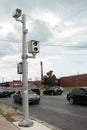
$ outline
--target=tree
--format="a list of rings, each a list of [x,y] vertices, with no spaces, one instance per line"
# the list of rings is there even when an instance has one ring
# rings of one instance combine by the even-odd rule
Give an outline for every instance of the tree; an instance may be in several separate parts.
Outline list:
[[[44,84],[46,86],[50,87],[54,85],[56,85],[56,81],[57,79],[55,75],[55,73],[54,75],[52,70],[50,70],[50,71],[46,73],[47,74],[43,76]]]

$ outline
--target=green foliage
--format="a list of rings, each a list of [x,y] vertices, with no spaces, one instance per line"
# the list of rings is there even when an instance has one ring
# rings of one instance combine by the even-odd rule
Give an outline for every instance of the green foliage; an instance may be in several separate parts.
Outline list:
[[[77,87],[64,87],[64,91],[67,92],[71,91],[75,88]]]
[[[57,79],[55,75],[55,73],[54,75],[52,70],[48,72],[47,72],[46,76],[45,74],[43,78],[44,82],[44,85],[47,86],[52,87],[50,86],[56,85],[56,81]]]
[[[42,92],[48,88],[49,87],[43,85],[41,86],[40,87],[40,91]]]

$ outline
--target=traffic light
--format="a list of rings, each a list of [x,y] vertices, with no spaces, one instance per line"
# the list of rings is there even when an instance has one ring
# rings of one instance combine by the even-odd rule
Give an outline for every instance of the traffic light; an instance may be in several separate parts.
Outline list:
[[[39,41],[33,40],[32,40],[28,42],[28,52],[34,54],[36,54],[40,52]]]

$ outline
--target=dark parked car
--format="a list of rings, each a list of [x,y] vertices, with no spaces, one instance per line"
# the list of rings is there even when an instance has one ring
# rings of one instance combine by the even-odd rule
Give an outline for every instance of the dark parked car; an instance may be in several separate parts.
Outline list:
[[[11,97],[11,94],[4,88],[0,87],[0,97]]]
[[[87,105],[87,87],[78,87],[80,88],[76,88],[72,90],[72,91],[67,94],[67,100],[68,100],[70,104],[81,103],[86,103]]]
[[[8,94],[9,92],[10,97],[14,92],[15,94],[15,91],[13,87],[3,87],[3,91],[4,89]]]
[[[64,89],[60,86],[55,86],[51,87],[47,89],[44,91],[43,92],[44,95],[61,95],[64,91]]]
[[[39,95],[40,95],[40,91],[39,87],[35,85],[31,85],[30,87],[29,85],[29,89],[30,89],[35,93]]]
[[[34,104],[39,104],[40,100],[40,96],[35,93],[31,90],[28,90],[29,104],[33,103]],[[18,90],[14,95],[13,93],[13,97],[14,103],[18,103],[22,104],[23,92],[22,90]]]

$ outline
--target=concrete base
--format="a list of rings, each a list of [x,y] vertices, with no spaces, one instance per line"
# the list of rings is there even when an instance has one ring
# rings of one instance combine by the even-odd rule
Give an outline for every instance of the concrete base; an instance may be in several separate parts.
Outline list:
[[[21,127],[17,125],[20,123],[16,122],[13,123],[18,129],[23,130],[52,130],[52,129],[46,126],[41,123],[37,122],[33,120],[33,126],[31,127]],[[60,129],[56,129],[54,130],[58,130]]]
[[[33,126],[33,122],[28,119],[29,120],[22,120],[17,124],[21,127],[29,127]]]

